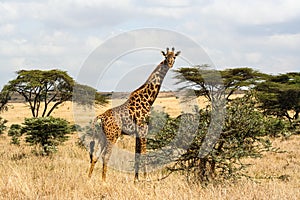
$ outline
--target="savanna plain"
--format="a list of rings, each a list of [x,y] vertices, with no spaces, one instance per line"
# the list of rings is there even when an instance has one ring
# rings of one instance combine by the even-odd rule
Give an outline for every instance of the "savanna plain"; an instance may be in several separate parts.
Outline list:
[[[0,199],[229,199],[287,199],[296,200],[300,199],[300,136],[293,136],[286,138],[272,138],[273,146],[279,148],[282,153],[266,152],[262,158],[256,159],[245,158],[245,162],[253,164],[245,171],[253,179],[243,178],[233,181],[227,181],[209,184],[205,186],[189,183],[184,176],[174,173],[162,180],[158,180],[164,176],[164,170],[158,170],[150,173],[147,181],[141,175],[141,181],[135,185],[133,181],[134,174],[109,168],[108,172],[107,183],[103,184],[101,180],[101,164],[97,163],[93,176],[88,179],[89,160],[88,151],[78,145],[78,133],[72,134],[67,142],[59,146],[58,152],[50,156],[35,156],[32,152],[33,147],[21,142],[20,147],[9,143],[11,139],[5,132],[0,138]],[[7,126],[16,123],[22,124],[25,117],[31,117],[29,108],[24,103],[14,103],[7,112],[0,113],[2,117],[8,120]],[[180,115],[177,98],[160,96],[156,101],[155,106],[166,111],[172,116]],[[72,123],[77,123],[74,107],[70,101],[55,110],[53,116],[65,118]],[[134,140],[125,136],[118,141],[118,145],[124,148],[133,149]],[[107,109],[111,104],[105,107],[99,107],[95,113],[100,113]],[[205,101],[199,98],[199,104],[205,107]],[[88,111],[81,109],[83,113]]]

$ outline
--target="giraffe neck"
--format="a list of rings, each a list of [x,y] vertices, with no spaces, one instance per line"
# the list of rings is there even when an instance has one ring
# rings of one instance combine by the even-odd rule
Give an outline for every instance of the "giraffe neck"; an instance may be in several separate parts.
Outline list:
[[[131,94],[129,98],[130,99],[134,101],[138,99],[141,101],[146,101],[151,105],[153,104],[159,92],[160,88],[165,76],[169,69],[170,68],[166,65],[165,61],[162,61],[155,69],[148,78],[144,84],[133,92]]]
[[[168,72],[169,68],[165,63],[165,61],[162,61],[155,69],[148,78],[144,85],[148,84],[152,84],[161,86],[162,83],[167,72]]]

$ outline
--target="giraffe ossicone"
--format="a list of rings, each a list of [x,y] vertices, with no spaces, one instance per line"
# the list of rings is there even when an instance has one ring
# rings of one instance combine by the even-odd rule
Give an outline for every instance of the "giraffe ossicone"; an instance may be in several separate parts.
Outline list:
[[[135,154],[135,162],[134,166],[135,174],[135,181],[138,181],[139,177],[139,172],[141,161],[141,156],[146,154],[146,137],[148,130],[147,120],[149,116],[151,108],[158,94],[165,76],[169,69],[173,67],[176,58],[180,53],[180,51],[176,52],[174,46],[170,52],[168,47],[166,48],[166,52],[162,51],[161,52],[164,57],[164,59],[154,70],[143,85],[131,93],[127,101],[121,105],[110,109],[99,115],[94,120],[92,126],[94,127],[97,122],[101,127],[99,132],[94,128],[94,132],[98,137],[93,138],[99,140],[100,147],[97,152],[92,151],[93,146],[91,146],[90,152],[91,164],[89,172],[89,177],[91,177],[95,165],[101,155],[103,163],[102,176],[102,180],[106,182],[107,165],[112,152],[112,147],[120,136],[121,134],[130,135],[136,135]],[[145,163],[142,164],[145,172]]]

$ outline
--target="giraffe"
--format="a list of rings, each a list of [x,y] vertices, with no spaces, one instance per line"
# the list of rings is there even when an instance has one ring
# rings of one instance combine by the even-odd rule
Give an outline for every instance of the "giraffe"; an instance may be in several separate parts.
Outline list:
[[[102,176],[102,181],[106,182],[107,165],[112,151],[112,147],[116,142],[118,138],[121,134],[130,135],[135,135],[136,139],[135,150],[135,160],[134,167],[135,173],[134,182],[139,181],[139,174],[140,160],[141,156],[146,154],[146,137],[148,130],[147,120],[149,116],[150,110],[158,94],[165,76],[169,69],[172,68],[176,58],[181,53],[179,51],[175,53],[174,46],[170,52],[168,47],[165,52],[161,51],[164,59],[154,70],[143,85],[131,93],[127,101],[121,105],[110,109],[95,117],[92,124],[94,132],[94,138],[98,137],[100,147],[95,156],[93,150],[95,144],[94,140],[90,143],[90,157],[91,163],[89,173],[89,177],[91,177],[94,167],[100,156],[101,155],[103,163]],[[97,133],[95,127],[98,122],[102,130]],[[145,170],[145,163],[142,164]],[[146,176],[146,169],[145,171],[144,170]]]

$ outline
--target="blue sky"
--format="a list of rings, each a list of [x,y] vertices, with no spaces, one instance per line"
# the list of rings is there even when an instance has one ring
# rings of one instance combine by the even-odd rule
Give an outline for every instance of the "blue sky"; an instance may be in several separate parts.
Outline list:
[[[292,71],[300,71],[300,1],[296,0],[248,0],[242,1],[234,0],[220,1],[208,0],[204,1],[194,0],[174,0],[170,1],[152,0],[116,0],[112,1],[102,0],[46,0],[42,1],[36,0],[0,0],[0,88],[15,76],[14,72],[21,69],[49,69],[56,68],[67,71],[75,79],[91,53],[108,39],[131,30],[153,27],[170,30],[183,34],[192,39],[203,48],[217,69],[247,66],[264,72],[277,74]],[[97,85],[98,89],[104,91],[116,90],[117,85],[122,85],[122,90],[130,90],[139,86],[127,84],[129,74],[122,74],[122,61],[114,65],[112,71],[116,71],[115,77],[106,77],[103,85]],[[133,65],[133,68],[142,80],[145,80],[152,69],[145,72]],[[151,63],[159,63],[161,58],[153,56]],[[125,65],[131,63],[130,59],[124,59]],[[127,76],[122,84],[115,83]]]

